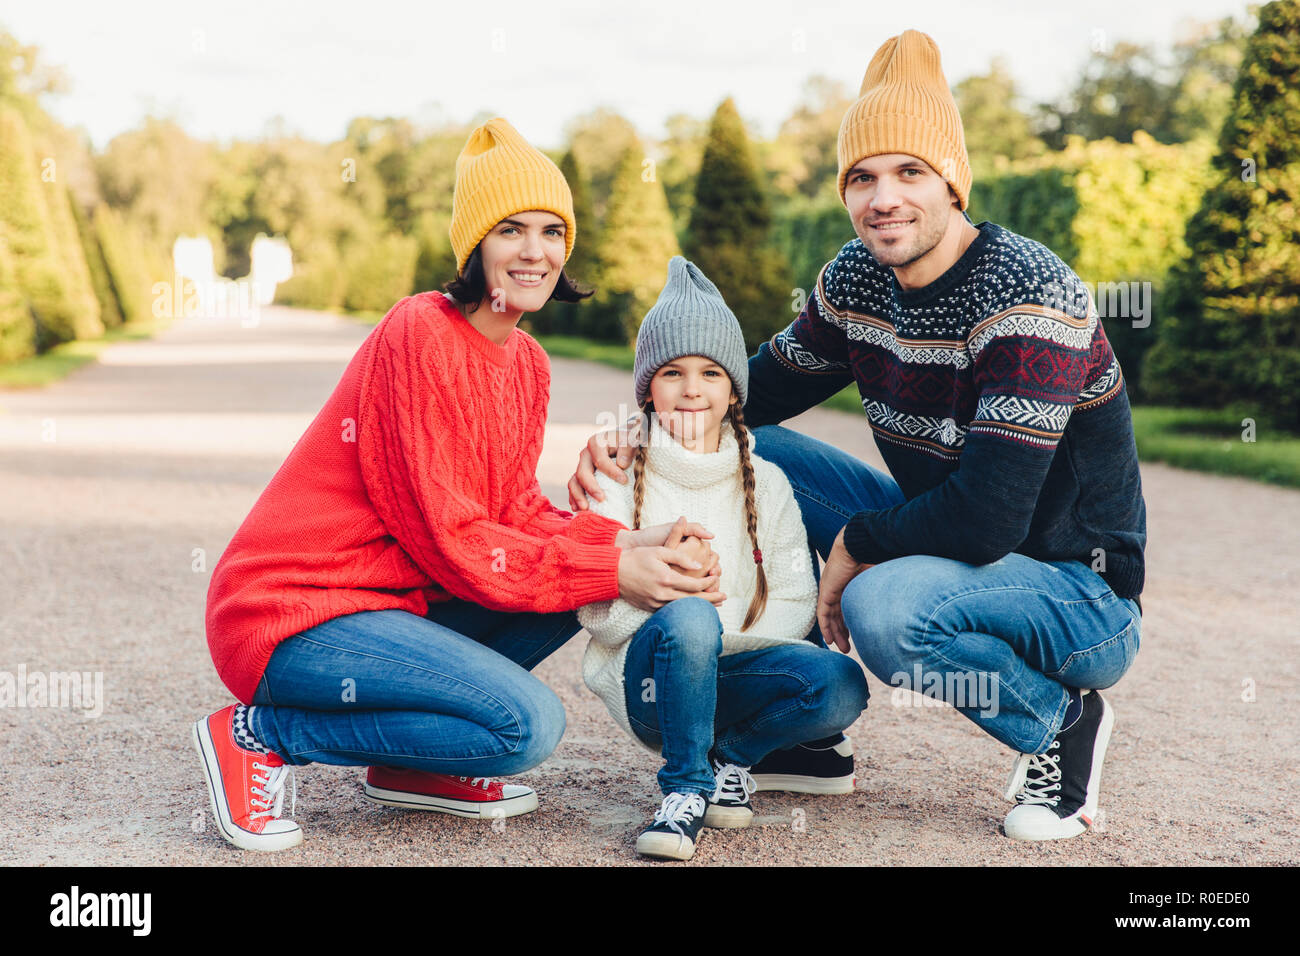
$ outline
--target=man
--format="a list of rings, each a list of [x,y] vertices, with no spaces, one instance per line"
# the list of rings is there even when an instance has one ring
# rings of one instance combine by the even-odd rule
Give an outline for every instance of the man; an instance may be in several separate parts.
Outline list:
[[[1086,289],[1074,272],[1043,246],[986,221],[977,227],[964,215],[972,180],[961,121],[930,36],[910,30],[884,43],[868,67],[859,98],[843,119],[838,142],[840,192],[858,237],[825,266],[803,314],[750,358],[750,395],[743,414],[755,430],[757,454],[782,466],[792,483],[813,545],[824,558],[817,617],[824,637],[845,652],[852,643],[868,668],[883,681],[945,699],[997,740],[1019,751],[1005,795],[1016,803],[1003,824],[1008,837],[1030,840],[1059,839],[1081,834],[1096,818],[1102,764],[1114,717],[1096,689],[1110,687],[1129,669],[1139,644],[1146,515],[1124,380]],[[855,380],[889,477],[840,451],[775,425],[817,404]],[[607,436],[594,436],[569,487],[574,508],[586,507],[581,491],[594,489],[589,454],[615,478]]]

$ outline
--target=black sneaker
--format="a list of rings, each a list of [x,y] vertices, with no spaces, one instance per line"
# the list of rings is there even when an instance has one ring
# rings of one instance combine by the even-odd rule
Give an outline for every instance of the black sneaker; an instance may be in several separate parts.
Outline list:
[[[1010,777],[1004,797],[1019,804],[1005,817],[1004,832],[1008,837],[1021,840],[1048,840],[1070,838],[1083,833],[1096,820],[1102,766],[1114,720],[1113,709],[1096,691],[1082,690],[1082,713],[1070,729],[1060,732],[1045,753],[1040,755],[1020,754]]]
[[[747,767],[721,762],[711,754],[709,758],[715,774],[715,791],[709,796],[705,822],[706,826],[717,828],[739,828],[748,827],[752,821],[753,815],[750,796],[757,789]]]
[[[845,735],[840,733],[823,739],[800,744],[793,748],[775,751],[756,763],[750,771],[759,792],[775,790],[815,794],[844,794],[853,792],[855,785],[853,742]]]
[[[674,792],[665,797],[650,826],[641,833],[636,844],[636,851],[643,856],[666,859],[687,860],[693,856],[698,835],[704,824],[706,805],[704,797],[698,794]]]

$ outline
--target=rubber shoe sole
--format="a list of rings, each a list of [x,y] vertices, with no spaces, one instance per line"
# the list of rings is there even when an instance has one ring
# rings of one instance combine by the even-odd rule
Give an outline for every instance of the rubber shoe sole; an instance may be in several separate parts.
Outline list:
[[[695,851],[695,843],[688,838],[675,833],[647,832],[639,836],[636,845],[636,850],[639,855],[655,858],[683,861],[691,859]]]
[[[303,839],[302,829],[296,822],[285,820],[273,820],[267,823],[268,830],[260,834],[253,833],[237,826],[231,818],[225,800],[218,797],[218,793],[224,793],[224,787],[213,741],[205,718],[192,725],[192,739],[198,752],[204,773],[213,814],[222,837],[240,849],[264,852],[270,852],[288,849],[301,844]]]
[[[835,795],[852,793],[856,787],[856,775],[832,778],[794,775],[772,774],[752,774],[752,778],[757,785],[759,791],[780,791],[824,795]]]
[[[409,809],[440,812],[467,818],[496,819],[519,815],[534,811],[539,807],[537,793],[530,789],[525,793],[495,801],[466,801],[445,797],[437,797],[376,787],[367,782],[364,786],[365,798],[370,802],[380,805]]]
[[[753,819],[753,810],[748,807],[727,807],[710,804],[707,808],[704,820],[705,827],[728,829],[749,827]]]

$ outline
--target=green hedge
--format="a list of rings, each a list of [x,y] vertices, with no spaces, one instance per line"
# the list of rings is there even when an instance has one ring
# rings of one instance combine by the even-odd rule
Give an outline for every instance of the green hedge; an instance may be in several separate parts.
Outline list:
[[[394,234],[390,234],[374,242],[354,243],[343,257],[343,265],[347,274],[347,284],[343,304],[350,310],[386,312],[394,304],[412,292],[419,243],[415,239]]]
[[[38,352],[75,337],[78,324],[77,298],[69,284],[67,270],[51,220],[26,123],[16,108],[0,103],[0,207],[0,228],[4,233],[16,287],[25,299],[35,320],[35,348]]]

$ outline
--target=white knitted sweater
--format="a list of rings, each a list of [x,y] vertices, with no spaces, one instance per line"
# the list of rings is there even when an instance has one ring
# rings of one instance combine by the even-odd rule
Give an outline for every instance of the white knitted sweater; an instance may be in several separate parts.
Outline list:
[[[722,423],[718,452],[709,454],[693,453],[671,437],[651,415],[651,440],[647,449],[644,498],[640,523],[643,528],[674,521],[681,515],[702,525],[715,536],[707,541],[722,563],[720,589],[728,598],[719,608],[724,655],[803,640],[814,624],[818,592],[802,517],[787,478],[779,467],[753,454],[754,435],[748,434],[755,479],[756,532],[769,588],[765,612],[742,634],[741,627],[756,587],[756,567],[746,526],[738,444],[729,422]],[[611,715],[633,739],[645,746],[630,729],[624,693],[624,667],[630,640],[652,614],[619,599],[580,606],[576,615],[591,636],[583,661],[583,681],[604,701]],[[632,527],[634,477],[629,466],[625,485],[596,472],[605,501],[590,500],[590,510]]]

